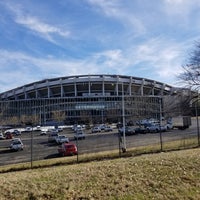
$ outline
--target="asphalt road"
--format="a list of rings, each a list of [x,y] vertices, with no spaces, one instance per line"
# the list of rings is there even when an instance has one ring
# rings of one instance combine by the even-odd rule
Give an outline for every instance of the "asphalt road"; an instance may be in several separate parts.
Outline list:
[[[27,162],[31,162],[31,152],[32,152],[32,161],[58,157],[58,145],[53,143],[48,143],[48,135],[41,136],[40,132],[34,131],[36,132],[32,132],[32,140],[31,139],[31,132],[22,133],[20,137],[23,142],[24,146],[24,150],[15,152],[10,151],[9,146],[11,142],[10,140],[0,140],[0,165],[5,165],[17,163]],[[113,132],[91,134],[91,132],[86,132],[86,140],[78,140],[78,146],[79,155],[92,152],[96,152],[107,151],[115,149],[119,149],[119,140],[118,133],[117,129],[114,129]],[[146,134],[139,134],[126,137],[126,146],[128,151],[128,148],[150,145],[155,144],[160,144],[160,133],[148,133]],[[162,133],[162,137],[163,143],[168,141],[179,140],[192,137],[197,137],[197,130],[195,121],[192,126],[188,129],[184,130],[172,130]],[[72,130],[67,129],[59,133],[67,136],[71,142],[76,143],[77,141],[74,140]],[[31,145],[31,140],[33,144]],[[32,146],[32,151],[31,150],[31,146]]]

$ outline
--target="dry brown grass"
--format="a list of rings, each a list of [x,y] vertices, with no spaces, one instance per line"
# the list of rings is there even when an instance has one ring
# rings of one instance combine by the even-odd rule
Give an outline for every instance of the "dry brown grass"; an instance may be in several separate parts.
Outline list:
[[[123,158],[94,162],[45,168],[6,173],[0,174],[0,186],[1,190],[0,197],[1,200],[9,199],[18,200],[29,199],[33,200],[38,199],[112,199],[125,199],[129,200],[136,199],[164,199],[200,199],[200,172],[199,168],[200,164],[200,148],[195,149],[164,153],[144,155],[136,157]]]

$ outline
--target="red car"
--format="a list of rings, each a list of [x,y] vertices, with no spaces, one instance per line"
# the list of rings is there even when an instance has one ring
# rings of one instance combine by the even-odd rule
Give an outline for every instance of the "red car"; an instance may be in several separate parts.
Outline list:
[[[13,134],[10,132],[6,132],[5,134],[5,138],[8,139],[13,139]]]
[[[76,145],[72,143],[63,143],[58,149],[58,153],[62,155],[63,156],[77,155],[78,153],[78,151]]]

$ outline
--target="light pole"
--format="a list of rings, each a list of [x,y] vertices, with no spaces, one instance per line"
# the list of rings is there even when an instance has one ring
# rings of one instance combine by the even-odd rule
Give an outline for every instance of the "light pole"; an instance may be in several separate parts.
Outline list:
[[[122,151],[125,152],[126,152],[126,143],[125,128],[125,112],[124,97],[124,87],[122,82],[122,111],[123,125],[123,147]]]

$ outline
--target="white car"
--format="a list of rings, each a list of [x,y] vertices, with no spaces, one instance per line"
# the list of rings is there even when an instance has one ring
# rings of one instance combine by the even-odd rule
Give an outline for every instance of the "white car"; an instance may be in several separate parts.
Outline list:
[[[95,127],[92,129],[92,133],[94,133],[101,132],[101,128],[99,127]]]
[[[173,124],[171,123],[167,123],[165,126],[167,130],[173,129]]]
[[[167,130],[166,126],[162,126],[153,124],[150,124],[150,125],[146,127],[147,132],[148,132],[152,133],[162,131],[160,132],[165,132]]]
[[[26,127],[25,130],[25,132],[31,132],[32,131],[32,127]]]
[[[75,133],[74,138],[75,140],[84,139],[85,139],[85,133],[83,131],[79,131]]]
[[[56,138],[60,135],[56,132],[50,132],[48,136],[48,141],[49,143],[56,142]]]
[[[45,130],[41,130],[40,135],[47,135],[47,131]]]
[[[107,132],[113,131],[112,127],[108,126],[105,126],[104,131]]]
[[[68,143],[69,141],[69,139],[64,135],[58,135],[55,139],[57,144]]]
[[[23,150],[24,146],[20,138],[16,138],[12,140],[10,146],[10,150],[15,151]]]

